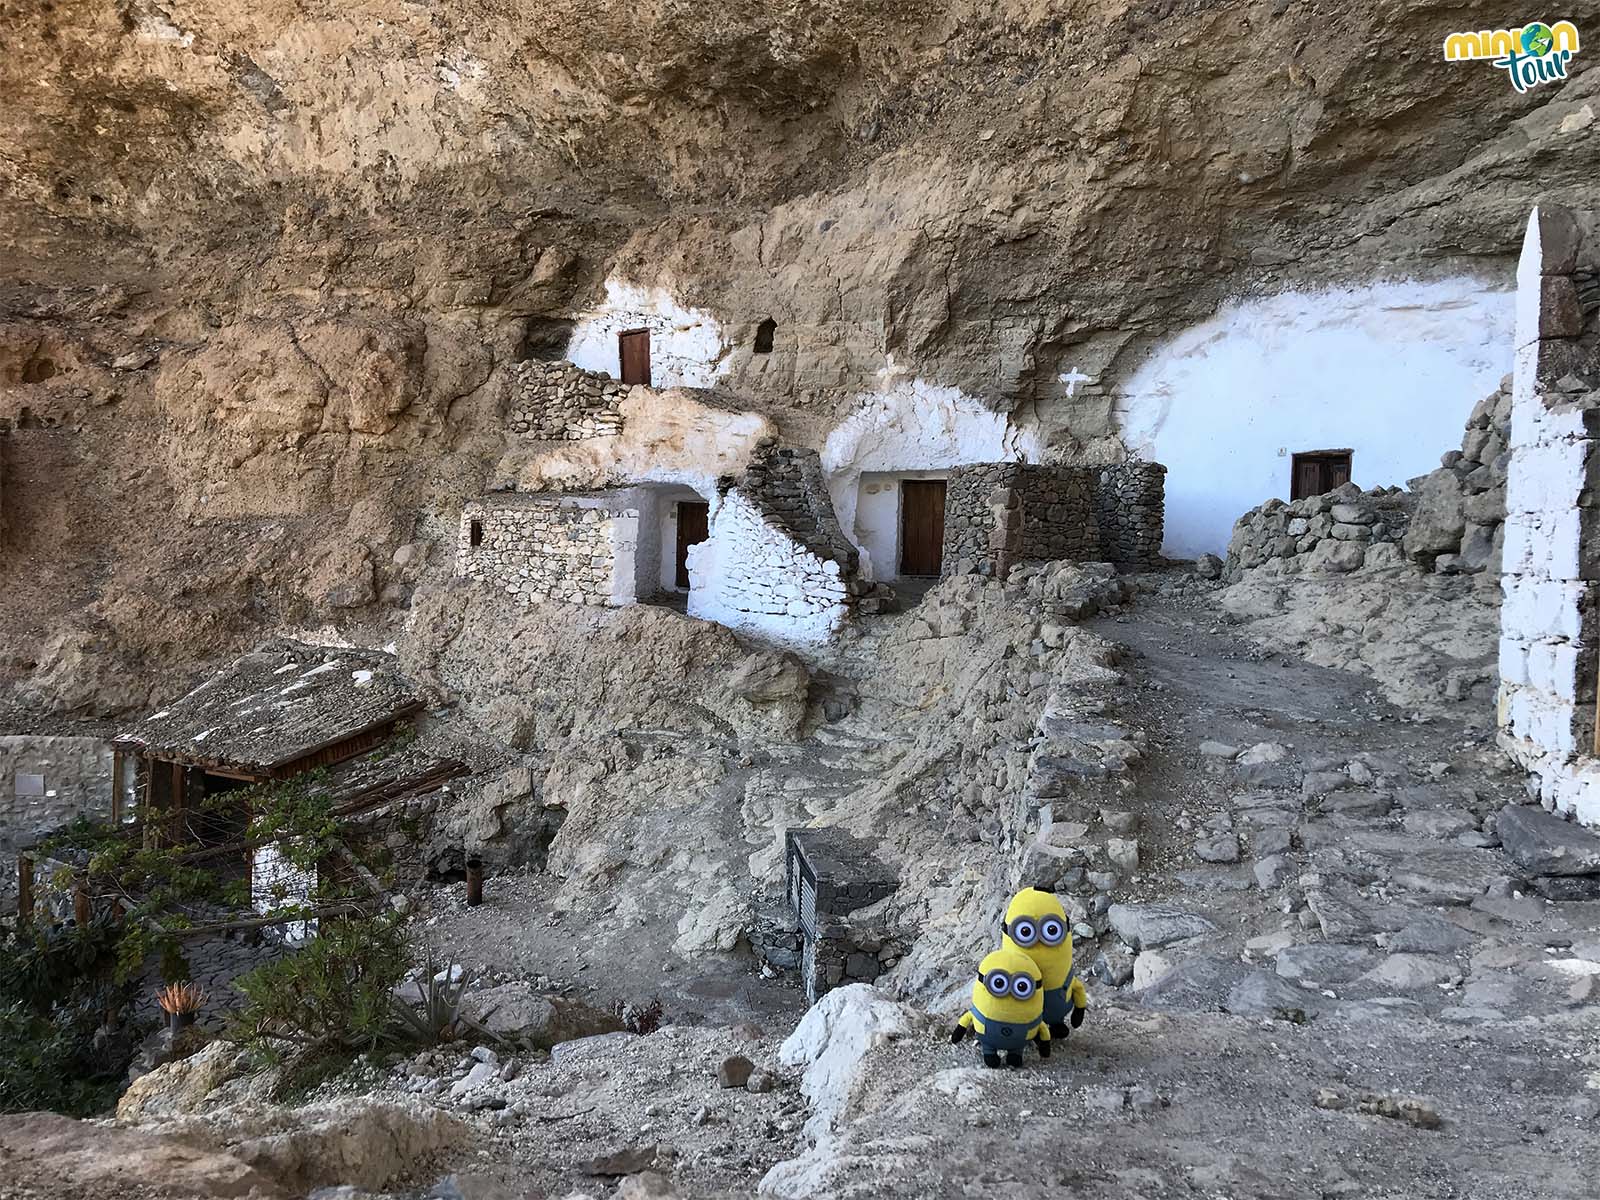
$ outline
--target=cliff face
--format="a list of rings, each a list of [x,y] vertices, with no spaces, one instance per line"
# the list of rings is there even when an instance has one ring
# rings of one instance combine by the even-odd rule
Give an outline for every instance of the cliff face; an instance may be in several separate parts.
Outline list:
[[[1157,342],[1234,295],[1388,276],[1506,275],[1523,217],[1536,195],[1576,200],[1593,183],[1595,71],[1519,96],[1491,66],[1442,62],[1442,35],[1496,18],[1429,3],[998,3],[684,2],[448,0],[58,0],[0,5],[0,90],[0,320],[3,553],[27,575],[0,600],[0,626],[15,634],[0,679],[65,679],[91,645],[114,645],[150,670],[179,663],[270,625],[382,635],[394,627],[440,523],[490,475],[514,360],[605,305],[619,284],[656,290],[718,330],[707,372],[795,440],[813,444],[886,386],[949,388],[1026,426],[1043,454],[1114,456],[1118,384]],[[770,355],[750,349],[761,320],[777,325]],[[102,679],[89,705],[127,703]],[[1564,14],[1587,30],[1600,5]]]

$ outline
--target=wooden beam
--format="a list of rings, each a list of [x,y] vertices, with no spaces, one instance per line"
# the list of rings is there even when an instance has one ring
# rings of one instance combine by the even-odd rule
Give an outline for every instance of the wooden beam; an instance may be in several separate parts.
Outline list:
[[[248,930],[298,922],[345,916],[363,915],[368,912],[367,907],[356,903],[344,903],[336,905],[325,906],[294,915],[264,917],[217,922],[170,931],[172,937],[180,940],[220,933]]]

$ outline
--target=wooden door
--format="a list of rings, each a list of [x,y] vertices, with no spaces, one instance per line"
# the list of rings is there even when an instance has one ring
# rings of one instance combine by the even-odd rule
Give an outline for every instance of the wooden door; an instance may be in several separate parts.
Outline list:
[[[908,576],[937,576],[941,573],[946,493],[946,482],[942,480],[906,480],[901,483],[901,506],[902,510],[900,574]]]
[[[677,504],[677,529],[675,586],[686,589],[691,587],[687,564],[687,554],[690,546],[703,542],[708,539],[708,503],[700,501],[682,501]]]
[[[1291,501],[1322,494],[1337,488],[1351,479],[1351,451],[1323,451],[1293,455],[1290,497]]]
[[[648,330],[641,329],[618,333],[619,345],[620,381],[625,384],[638,384],[649,386],[651,382],[650,346]]]

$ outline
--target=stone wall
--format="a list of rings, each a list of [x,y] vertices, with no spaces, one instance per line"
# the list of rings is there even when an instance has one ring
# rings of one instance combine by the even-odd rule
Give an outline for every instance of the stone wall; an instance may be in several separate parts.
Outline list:
[[[508,422],[512,433],[528,441],[570,441],[620,435],[623,423],[619,408],[630,388],[607,375],[586,371],[566,361],[527,360],[516,364],[516,380],[513,386]]]
[[[528,604],[550,601],[607,606],[625,605],[636,601],[634,558],[638,537],[639,513],[614,495],[508,495],[487,497],[464,505],[458,532],[457,574],[500,588]],[[473,545],[475,525],[479,532],[479,544]]]
[[[1099,468],[1094,472],[1093,483],[1101,558],[1127,570],[1150,570],[1160,565],[1165,516],[1164,492],[1167,468],[1159,463],[1142,460],[1129,460],[1112,466]]]
[[[785,644],[811,644],[827,640],[840,630],[870,586],[857,577],[858,552],[844,535],[835,516],[815,451],[762,445],[753,463],[738,479],[721,479],[708,541],[689,549],[688,564],[691,583],[688,613]]]
[[[947,486],[943,552],[944,574],[991,573],[1003,547],[1018,560],[1053,560],[1092,561],[1101,557],[1098,518],[1090,468],[1008,463],[962,465],[951,470]],[[1005,511],[1020,512],[1020,536],[1006,537],[1000,526],[1008,520]]]
[[[1225,570],[1226,579],[1233,582],[1248,570],[1270,575],[1296,575],[1304,573],[1342,574],[1364,568],[1405,568],[1406,562],[1401,543],[1411,519],[1409,498],[1402,488],[1380,488],[1368,493],[1351,482],[1330,492],[1289,502],[1274,498],[1238,518],[1229,546]]]
[[[1411,568],[1443,575],[1498,574],[1503,536],[1512,382],[1508,375],[1499,388],[1479,401],[1469,416],[1460,449],[1444,453],[1440,469],[1408,481],[1408,487],[1364,490],[1352,482],[1325,494],[1289,502],[1273,499],[1239,517],[1228,550],[1226,577],[1233,582],[1252,569],[1269,575],[1338,574],[1361,569]]]
[[[80,815],[105,820],[111,815],[113,753],[109,742],[99,738],[67,736],[0,736],[0,897],[15,897],[17,882],[15,864],[17,851]]]
[[[779,447],[775,442],[762,445],[738,481],[737,489],[771,522],[820,559],[832,561],[852,575],[859,567],[859,552],[844,533],[834,510],[818,453],[811,450]]]
[[[1600,336],[1594,325],[1600,302],[1600,214],[1540,206],[1530,218],[1518,270],[1517,327],[1502,582],[1499,717],[1502,746],[1533,774],[1545,806],[1574,813],[1583,821],[1600,824],[1600,763],[1594,754],[1596,654],[1600,646],[1600,384]]]
[[[1014,561],[1109,561],[1125,569],[1148,570],[1159,564],[1163,532],[1165,467],[1157,463],[1135,460],[1108,467],[1045,465],[1009,462],[965,465],[952,469],[947,483],[944,550],[944,574],[993,573],[997,558],[1004,553]]]

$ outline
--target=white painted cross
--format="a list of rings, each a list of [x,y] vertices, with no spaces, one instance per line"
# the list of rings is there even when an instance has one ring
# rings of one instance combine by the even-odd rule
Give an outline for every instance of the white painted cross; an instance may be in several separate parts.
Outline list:
[[[1075,367],[1068,372],[1058,376],[1060,382],[1066,384],[1068,397],[1074,397],[1077,383],[1084,382],[1093,382],[1093,378],[1080,372]]]
[[[876,376],[880,379],[882,390],[890,390],[899,379],[909,376],[913,373],[909,368],[896,366],[894,355],[891,351],[887,355],[885,367],[876,372]]]

